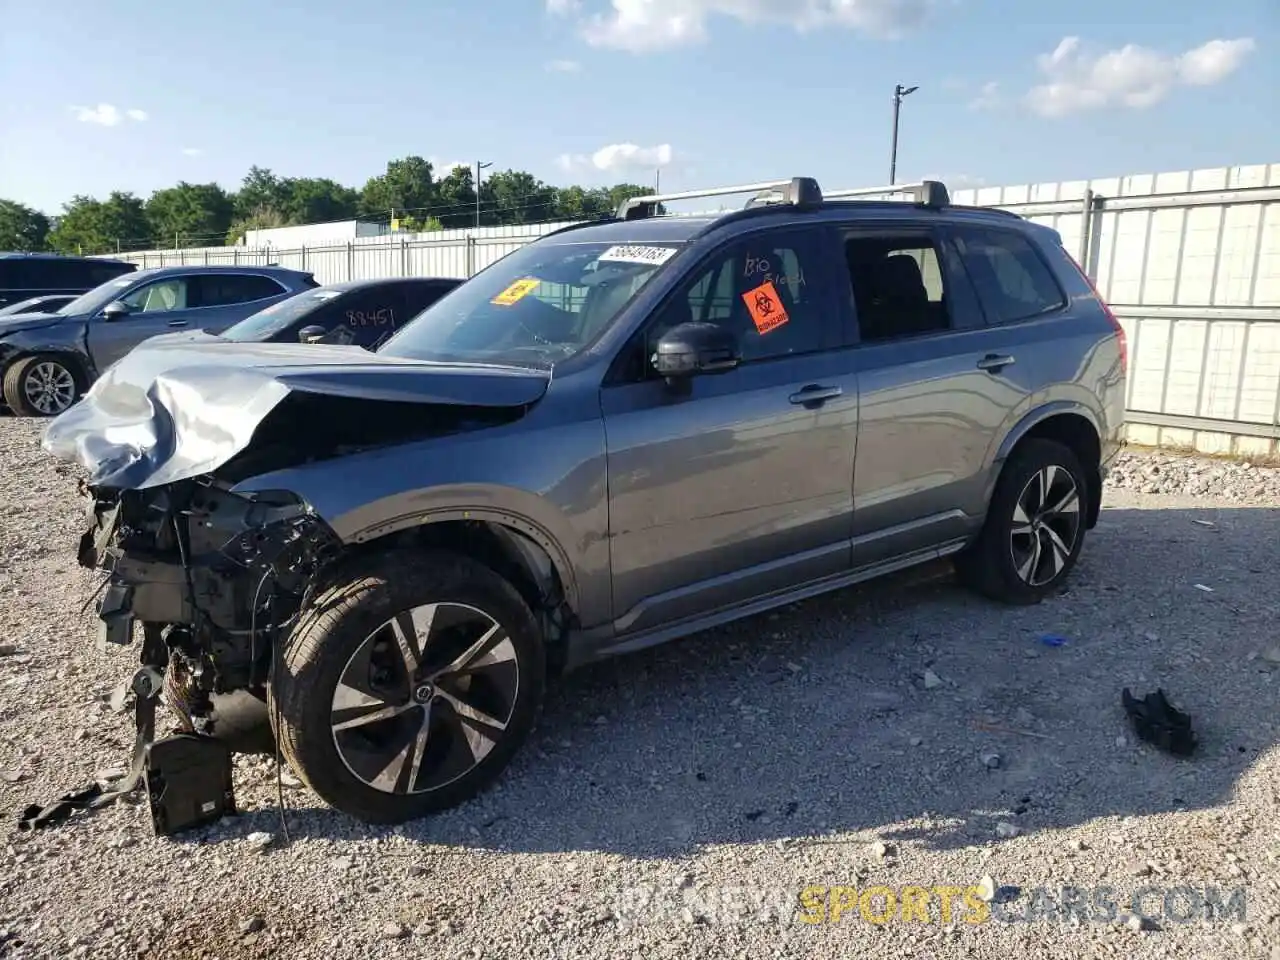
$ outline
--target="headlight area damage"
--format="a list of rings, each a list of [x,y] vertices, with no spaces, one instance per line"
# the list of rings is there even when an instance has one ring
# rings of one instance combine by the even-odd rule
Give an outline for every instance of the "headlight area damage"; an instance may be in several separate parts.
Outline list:
[[[100,807],[144,785],[156,834],[165,835],[210,822],[236,810],[231,778],[231,748],[219,727],[223,698],[247,696],[263,707],[282,645],[330,564],[344,556],[345,545],[310,504],[292,491],[233,492],[236,482],[271,471],[381,446],[471,430],[517,419],[545,390],[545,377],[474,371],[475,379],[423,369],[428,365],[386,363],[376,384],[369,378],[376,363],[353,364],[351,349],[306,345],[307,366],[265,367],[281,357],[256,355],[262,344],[235,351],[245,364],[216,375],[231,353],[212,346],[213,363],[178,346],[141,347],[97,382],[83,400],[49,425],[44,448],[87,469],[89,476],[81,485],[89,521],[78,545],[79,564],[107,574],[97,602],[100,645],[128,645],[141,635],[141,666],[131,681],[137,736],[131,770],[120,783],[92,785],[21,813],[19,828],[34,829],[66,819],[74,810]],[[177,732],[155,740],[156,703],[163,699],[178,717]]]

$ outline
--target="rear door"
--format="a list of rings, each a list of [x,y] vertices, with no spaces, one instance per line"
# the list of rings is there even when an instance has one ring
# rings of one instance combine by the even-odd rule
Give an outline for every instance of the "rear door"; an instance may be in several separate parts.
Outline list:
[[[981,521],[985,502],[985,461],[990,442],[1013,411],[1026,407],[1034,383],[1027,358],[1018,358],[1014,335],[986,326],[982,309],[955,247],[933,223],[849,226],[842,231],[845,260],[853,293],[859,380],[859,431],[853,494],[854,564],[861,567],[956,543],[970,535]]]

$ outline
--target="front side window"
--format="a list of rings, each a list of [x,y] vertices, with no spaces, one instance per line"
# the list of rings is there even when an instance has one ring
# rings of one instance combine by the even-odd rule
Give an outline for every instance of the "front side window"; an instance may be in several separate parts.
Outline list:
[[[594,241],[573,241],[570,237],[530,244],[500,260],[415,317],[379,348],[379,353],[434,361],[511,363],[519,365],[550,366],[576,355],[607,329],[644,286],[679,253],[682,244],[618,244]]]
[[[832,318],[830,299],[825,295],[817,236],[811,230],[783,230],[764,232],[736,242],[710,257],[647,330],[647,350],[650,354],[661,334],[684,322],[712,322],[730,329],[738,337],[743,361],[768,360],[822,349]]]
[[[1026,238],[1012,231],[974,228],[959,228],[955,231],[956,245],[991,323],[1009,323],[1028,319],[1065,307],[1066,299],[1048,267]]]
[[[183,277],[172,277],[139,287],[120,299],[129,307],[131,314],[152,313],[188,309],[188,279]]]

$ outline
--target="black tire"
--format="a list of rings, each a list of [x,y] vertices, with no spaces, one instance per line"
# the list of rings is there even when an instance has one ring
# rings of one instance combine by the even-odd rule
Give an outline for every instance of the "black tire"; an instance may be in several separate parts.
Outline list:
[[[1079,459],[1068,446],[1049,440],[1031,439],[1020,444],[1001,472],[979,538],[954,560],[960,582],[991,599],[1014,605],[1036,604],[1061,588],[1075,566],[1083,546],[1091,487]],[[1043,486],[1031,487],[1032,483],[1041,484],[1044,477],[1052,477],[1052,489],[1047,499],[1050,507],[1069,502],[1068,480],[1075,490],[1074,510],[1068,509],[1060,515],[1046,510],[1039,518],[1024,505],[1033,502]],[[1041,553],[1031,556],[1038,540]],[[1068,523],[1074,512],[1074,524]]]
[[[301,616],[280,655],[280,671],[269,697],[270,714],[284,756],[306,785],[333,808],[368,823],[398,824],[453,807],[480,793],[497,779],[534,727],[544,696],[546,667],[542,636],[531,610],[514,587],[487,566],[453,552],[403,550],[370,559],[320,592]],[[448,674],[440,667],[497,630],[471,668]],[[401,636],[425,625],[426,641],[408,645],[419,666],[411,681]],[[441,624],[412,621],[412,612],[429,605]],[[370,722],[368,718],[395,709],[403,712]],[[469,761],[473,765],[454,776],[453,771]],[[392,765],[379,766],[390,755]]]
[[[27,417],[48,417],[57,416],[79,400],[84,388],[81,378],[73,363],[53,354],[38,354],[17,360],[4,372],[2,388],[5,402],[15,415]],[[46,370],[61,388],[48,395],[50,403],[42,402],[43,393],[33,393],[30,387],[29,377]],[[69,390],[61,389],[64,384]],[[42,376],[41,380],[49,379]]]

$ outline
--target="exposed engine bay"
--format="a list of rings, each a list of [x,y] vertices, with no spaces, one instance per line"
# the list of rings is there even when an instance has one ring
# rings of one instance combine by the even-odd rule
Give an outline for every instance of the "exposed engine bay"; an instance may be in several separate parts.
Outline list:
[[[178,699],[174,706],[196,732],[205,732],[209,695],[261,687],[269,673],[274,638],[295,619],[315,572],[340,549],[340,543],[323,522],[289,494],[252,499],[229,493],[223,484],[207,479],[140,491],[104,491],[87,489],[93,524],[82,538],[78,558],[82,566],[107,570],[109,578],[99,604],[101,640],[112,645],[132,642],[135,624],[142,624],[151,658],[163,655],[165,662],[147,664],[166,669],[167,686]]]

